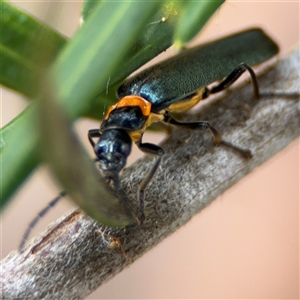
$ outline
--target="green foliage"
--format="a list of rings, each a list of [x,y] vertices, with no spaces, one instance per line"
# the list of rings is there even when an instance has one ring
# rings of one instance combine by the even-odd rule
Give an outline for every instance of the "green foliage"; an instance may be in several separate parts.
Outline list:
[[[38,85],[35,83],[41,70],[47,66],[55,57],[66,43],[66,39],[51,29],[38,22],[33,18],[17,9],[5,2],[1,2],[0,33],[1,31],[0,50],[1,59],[0,64],[0,83],[5,86],[24,95],[30,99],[35,97],[38,92]]]
[[[177,48],[181,48],[186,43],[190,40],[199,32],[209,19],[214,12],[226,1],[224,0],[216,0],[212,1],[191,1],[183,8],[181,17],[176,28],[174,36],[174,43]]]

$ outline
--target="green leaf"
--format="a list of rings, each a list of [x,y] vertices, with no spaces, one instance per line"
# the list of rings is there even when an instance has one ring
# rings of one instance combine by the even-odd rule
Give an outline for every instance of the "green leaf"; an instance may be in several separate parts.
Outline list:
[[[209,19],[214,13],[226,0],[215,0],[213,1],[191,1],[187,3],[183,10],[177,25],[174,36],[174,44],[176,48],[180,49],[184,44],[188,42],[199,32]]]
[[[95,9],[97,6],[102,0],[85,0],[82,6],[82,12],[81,10],[82,20],[85,22],[89,16]]]
[[[0,178],[1,192],[0,196],[1,204],[0,209],[4,206],[11,196],[32,171],[39,161],[36,145],[38,138],[33,121],[35,117],[32,105],[24,110],[18,117],[1,129],[0,136],[0,159],[1,169]]]
[[[43,95],[38,104],[38,112],[40,128],[41,140],[40,148],[55,174],[62,184],[65,190],[68,194],[83,210],[97,221],[109,226],[125,226],[137,222],[127,201],[124,195],[119,196],[110,188],[90,157],[82,147],[76,135],[72,129],[71,124],[67,117],[59,107],[54,95],[54,90],[49,83],[43,91]]]
[[[48,27],[42,24],[33,18],[5,2],[1,2],[0,29],[1,38],[0,45],[0,84],[1,84],[22,94],[29,98],[35,97],[38,92],[38,84],[36,84],[41,72],[54,58],[66,43],[66,39]]]

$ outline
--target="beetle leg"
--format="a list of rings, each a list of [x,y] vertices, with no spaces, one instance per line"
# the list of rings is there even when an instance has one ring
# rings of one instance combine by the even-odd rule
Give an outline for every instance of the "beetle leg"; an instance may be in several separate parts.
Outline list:
[[[221,145],[231,149],[239,153],[242,157],[247,159],[252,157],[251,151],[247,149],[243,149],[236,146],[226,141],[222,140],[220,133],[213,127],[207,122],[203,121],[195,122],[182,122],[178,121],[172,117],[169,113],[170,112],[166,112],[164,116],[164,121],[172,125],[185,127],[191,129],[209,129],[211,132],[213,136],[215,146],[216,145]]]
[[[164,155],[164,150],[160,147],[154,144],[148,143],[142,143],[141,140],[136,143],[139,149],[143,152],[149,154],[157,155],[158,157],[155,163],[150,169],[140,184],[138,188],[138,196],[137,196],[140,203],[140,207],[139,211],[138,218],[141,224],[142,224],[145,218],[143,210],[144,210],[144,201],[145,195],[144,193],[147,186],[153,177],[158,168],[162,158],[163,153]]]
[[[88,136],[89,141],[93,148],[95,147],[95,141],[94,143],[93,138],[100,137],[101,137],[102,134],[101,133],[100,129],[91,129],[90,131],[89,129]]]
[[[259,89],[255,73],[254,72],[249,66],[244,63],[241,63],[238,67],[233,70],[224,80],[214,87],[210,88],[212,89],[207,89],[207,96],[210,94],[217,93],[226,89],[231,85],[247,70],[250,74],[252,82],[253,88],[254,96],[257,100],[259,97]]]
[[[192,122],[182,122],[175,119],[168,113],[170,112],[166,112],[164,116],[164,121],[172,125],[184,127],[191,129],[205,130],[209,129],[211,132],[213,136],[214,142],[214,144],[220,144],[221,142],[221,136],[219,132],[207,122],[206,121]]]

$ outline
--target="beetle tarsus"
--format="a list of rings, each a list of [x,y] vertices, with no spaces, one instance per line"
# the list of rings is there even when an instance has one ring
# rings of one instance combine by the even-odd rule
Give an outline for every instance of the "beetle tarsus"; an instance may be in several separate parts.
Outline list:
[[[144,198],[145,198],[144,194],[144,190],[141,190],[139,187],[138,192],[139,207],[137,217],[140,224],[141,225],[142,225],[145,219],[144,210]]]
[[[244,149],[236,146],[226,141],[222,140],[221,139],[220,145],[225,146],[225,147],[235,151],[237,153],[243,158],[246,159],[248,159],[252,158],[252,152],[248,149]]]

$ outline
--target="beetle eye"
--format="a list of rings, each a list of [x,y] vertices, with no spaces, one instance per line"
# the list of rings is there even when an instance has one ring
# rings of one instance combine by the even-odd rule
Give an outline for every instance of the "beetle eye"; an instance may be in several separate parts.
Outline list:
[[[131,144],[126,143],[125,145],[125,143],[123,144],[122,145],[120,149],[120,153],[123,153],[121,154],[127,157],[131,152]]]

